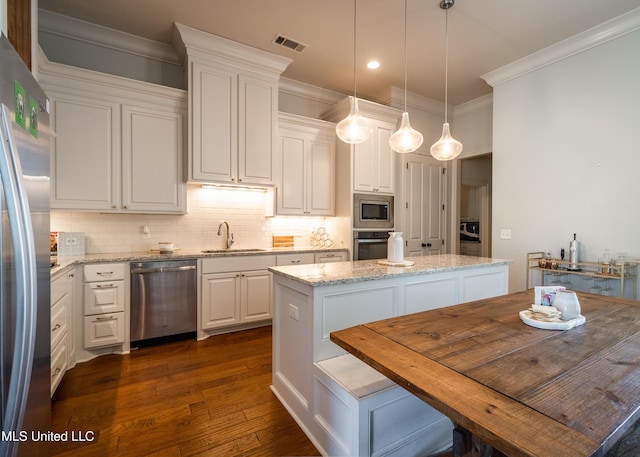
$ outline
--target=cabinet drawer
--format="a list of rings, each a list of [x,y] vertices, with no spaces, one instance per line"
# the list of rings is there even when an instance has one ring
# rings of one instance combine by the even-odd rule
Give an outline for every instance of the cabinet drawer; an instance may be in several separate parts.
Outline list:
[[[315,253],[315,263],[323,263],[342,262],[347,260],[347,253],[343,252],[329,252],[325,253]]]
[[[53,305],[61,299],[64,295],[68,294],[69,289],[68,276],[66,275],[61,275],[55,279],[51,282],[50,291],[50,304]]]
[[[293,265],[306,264],[314,264],[314,253],[302,253],[300,254],[285,254],[276,256],[276,265],[279,266]]]
[[[54,393],[65,373],[67,368],[67,353],[66,340],[62,340],[60,344],[54,348],[51,354],[51,361],[50,366],[51,372],[51,397]]]
[[[119,344],[124,342],[125,325],[124,312],[118,312],[84,317],[84,346],[86,349]]]
[[[105,313],[111,313],[125,310],[125,290],[124,281],[105,281],[103,282],[88,283],[84,284],[84,315],[91,315]]]
[[[63,339],[68,330],[68,313],[69,305],[68,294],[63,299],[59,300],[51,309],[51,342],[50,346],[53,348]]]
[[[201,260],[200,274],[229,272],[268,269],[269,267],[276,266],[276,258],[272,255],[260,255],[258,256],[233,256],[214,258],[207,258]]]
[[[116,264],[102,264],[84,265],[84,274],[83,278],[84,282],[119,280],[124,280],[125,276],[125,265],[121,263]]]

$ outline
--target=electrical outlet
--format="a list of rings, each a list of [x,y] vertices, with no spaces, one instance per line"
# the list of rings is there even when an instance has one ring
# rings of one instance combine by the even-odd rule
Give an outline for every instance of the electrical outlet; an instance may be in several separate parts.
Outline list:
[[[500,232],[500,239],[506,240],[510,240],[512,236],[511,235],[511,229],[501,229]]]
[[[150,229],[148,225],[144,225],[141,229],[143,239],[144,238],[150,238]]]
[[[288,315],[293,319],[297,321],[299,320],[298,309],[299,308],[291,304],[289,304]]]

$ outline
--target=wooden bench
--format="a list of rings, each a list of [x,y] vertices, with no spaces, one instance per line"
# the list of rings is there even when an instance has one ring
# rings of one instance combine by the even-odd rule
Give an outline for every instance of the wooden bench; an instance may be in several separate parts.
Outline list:
[[[350,354],[346,354],[315,363],[314,381],[316,396],[315,420],[347,456],[422,456],[435,454],[451,447],[453,424],[448,418]]]

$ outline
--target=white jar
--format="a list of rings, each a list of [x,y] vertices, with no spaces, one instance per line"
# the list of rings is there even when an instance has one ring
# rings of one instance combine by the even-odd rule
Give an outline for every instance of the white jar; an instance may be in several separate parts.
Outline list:
[[[389,232],[390,236],[388,242],[388,260],[391,262],[403,262],[404,258],[404,241],[402,236],[402,232]]]

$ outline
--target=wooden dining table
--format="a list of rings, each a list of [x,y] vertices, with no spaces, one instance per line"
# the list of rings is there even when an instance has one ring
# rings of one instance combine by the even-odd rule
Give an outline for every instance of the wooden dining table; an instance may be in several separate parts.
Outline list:
[[[522,321],[518,312],[528,309],[534,300],[533,290],[387,319],[332,332],[331,340],[450,418],[454,424],[454,455],[496,455],[544,457],[599,456],[604,454],[640,416],[640,301],[578,293],[584,324],[568,330],[549,330],[532,327]]]

